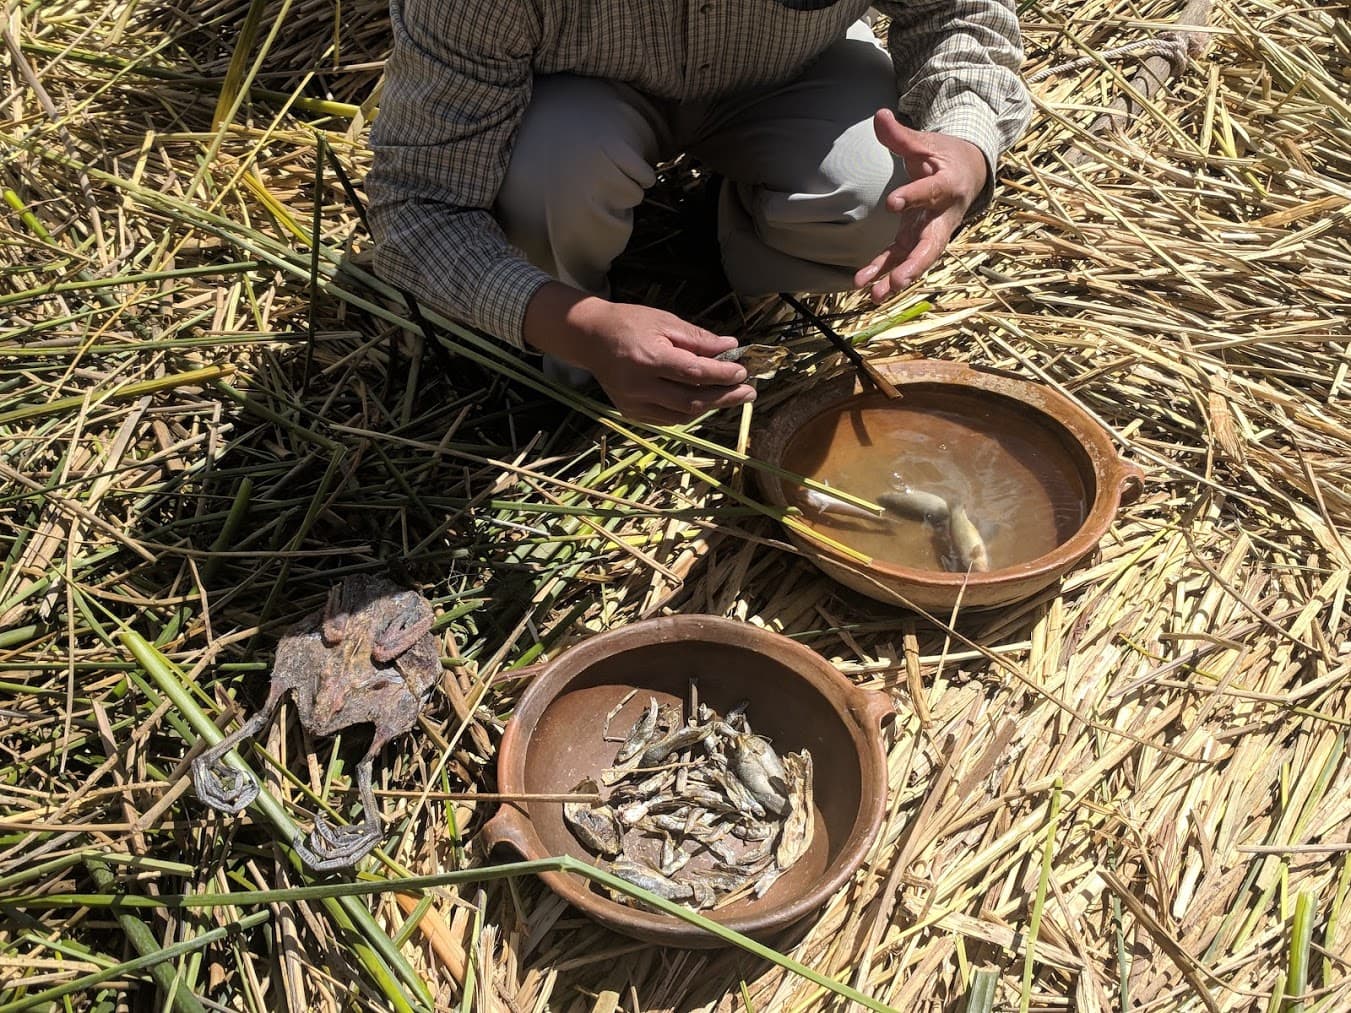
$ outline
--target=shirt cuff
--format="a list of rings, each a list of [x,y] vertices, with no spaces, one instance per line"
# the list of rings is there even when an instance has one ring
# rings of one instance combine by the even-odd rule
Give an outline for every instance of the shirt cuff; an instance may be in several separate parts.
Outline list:
[[[553,280],[550,275],[524,260],[509,254],[489,266],[478,278],[472,302],[474,321],[480,328],[518,348],[524,348],[523,327],[527,306],[535,294],[546,284]]]
[[[966,221],[975,218],[987,208],[993,195],[998,156],[1002,146],[997,116],[989,106],[974,95],[967,95],[963,101],[950,104],[942,109],[931,110],[917,129],[945,134],[970,142],[980,150],[986,160],[987,174],[984,187],[967,212]]]

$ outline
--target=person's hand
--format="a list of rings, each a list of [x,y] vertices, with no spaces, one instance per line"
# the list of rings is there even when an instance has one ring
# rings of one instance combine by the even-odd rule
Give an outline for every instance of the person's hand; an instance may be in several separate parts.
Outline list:
[[[755,399],[755,389],[745,384],[746,370],[736,363],[720,361],[714,357],[737,346],[735,338],[714,335],[671,314],[640,305],[613,302],[593,331],[596,342],[578,364],[590,370],[622,414],[647,423],[670,424],[685,422],[709,410],[738,405]]]
[[[985,185],[989,171],[984,155],[973,143],[947,135],[913,130],[901,124],[890,109],[880,109],[874,116],[874,130],[880,142],[904,161],[910,180],[887,195],[886,207],[901,216],[895,243],[854,275],[857,288],[868,287],[872,299],[878,304],[908,287],[935,262]]]
[[[592,373],[618,410],[632,419],[657,424],[679,424],[711,410],[754,401],[756,391],[745,383],[747,371],[737,364],[714,358],[738,345],[735,338],[714,335],[669,313],[636,304],[616,303],[579,293],[556,283],[542,288],[526,311],[526,343]]]

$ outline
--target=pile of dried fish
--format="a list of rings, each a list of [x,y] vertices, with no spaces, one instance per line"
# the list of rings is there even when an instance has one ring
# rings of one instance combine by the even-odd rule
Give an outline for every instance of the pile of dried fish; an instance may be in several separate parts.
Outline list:
[[[751,730],[744,702],[722,715],[697,700],[697,689],[692,681],[688,708],[652,698],[625,736],[610,767],[577,785],[574,791],[590,798],[564,804],[564,818],[578,840],[589,850],[608,860],[608,868],[616,875],[665,898],[703,909],[720,907],[751,894],[758,898],[809,849],[813,834],[812,759],[807,749],[779,757],[768,741]],[[637,693],[633,691],[607,717],[604,736],[613,717]]]

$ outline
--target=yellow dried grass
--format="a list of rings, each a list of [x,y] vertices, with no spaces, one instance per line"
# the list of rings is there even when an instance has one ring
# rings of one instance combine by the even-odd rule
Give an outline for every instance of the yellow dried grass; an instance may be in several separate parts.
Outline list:
[[[308,306],[307,264],[316,131],[357,179],[389,34],[381,3],[296,0],[269,46],[245,53],[234,44],[252,5],[222,0],[210,4],[11,7],[0,140],[10,217],[0,249],[7,356],[0,374],[7,538],[0,582],[0,798],[6,811],[0,885],[51,894],[89,886],[66,856],[129,852],[146,867],[117,866],[128,893],[290,885],[296,876],[256,824],[229,830],[189,797],[171,707],[150,705],[105,633],[112,614],[148,629],[223,716],[256,699],[274,636],[344,570],[397,563],[439,600],[457,662],[423,728],[387,751],[388,867],[427,873],[486,861],[449,794],[491,789],[491,754],[519,687],[503,670],[551,655],[593,632],[664,611],[714,611],[790,633],[901,709],[886,739],[892,791],[882,834],[862,870],[792,946],[791,955],[900,1009],[960,1007],[980,968],[997,974],[996,1003],[1084,1009],[1282,1009],[1297,896],[1313,910],[1306,1000],[1334,1010],[1351,1003],[1348,728],[1351,430],[1347,383],[1351,289],[1351,35],[1336,11],[1243,0],[1214,8],[1208,49],[1110,136],[1086,132],[1135,72],[1109,59],[1038,82],[1035,126],[1007,160],[996,206],[924,282],[938,309],[873,339],[869,352],[934,354],[1014,370],[1062,389],[1100,419],[1149,479],[1093,559],[1037,600],[991,614],[915,619],[839,590],[793,552],[774,525],[730,496],[740,466],[678,436],[644,434],[660,454],[615,428],[553,410],[503,356],[456,359],[478,378],[449,385],[396,301],[372,292],[333,261],[367,242],[339,180],[324,175],[322,304]],[[532,880],[443,896],[437,918],[465,953],[447,961],[389,897],[373,911],[441,1004],[490,1009],[821,1009],[833,1005],[817,986],[736,952],[670,954],[601,931]],[[320,906],[300,903],[263,935],[214,943],[184,982],[226,1005],[344,1007],[359,969],[348,932]],[[1031,72],[1168,29],[1179,4],[1054,1],[1023,10]],[[8,967],[36,990],[124,957],[110,918],[58,907],[0,927]],[[327,751],[305,776],[294,722],[272,733],[273,790],[299,804],[347,769]],[[219,124],[232,68],[257,67],[249,98]],[[166,941],[204,928],[179,912],[154,911],[152,925]],[[1042,901],[1035,907],[1055,786],[1063,786]],[[308,385],[298,365],[311,316],[316,334]],[[758,402],[757,413],[797,391],[785,380]],[[737,436],[716,420],[702,434],[734,448]],[[253,5],[264,26],[283,6]],[[825,307],[864,315],[857,299]]]

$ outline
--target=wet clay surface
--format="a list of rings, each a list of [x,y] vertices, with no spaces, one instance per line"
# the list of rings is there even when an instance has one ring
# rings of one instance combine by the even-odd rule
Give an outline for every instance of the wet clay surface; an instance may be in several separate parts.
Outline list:
[[[992,570],[1041,558],[1074,535],[1082,525],[1094,493],[1083,476],[1093,474],[1071,437],[1049,418],[1013,400],[987,394],[977,397],[942,388],[907,387],[903,401],[891,402],[880,395],[862,395],[806,421],[785,449],[783,463],[788,469],[873,501],[888,491],[918,490],[940,495],[954,507],[961,503],[987,545]],[[954,569],[947,525],[888,513],[878,520],[817,513],[800,498],[801,489],[785,490],[815,528],[828,537],[862,551],[878,561],[918,569],[945,570]]]

